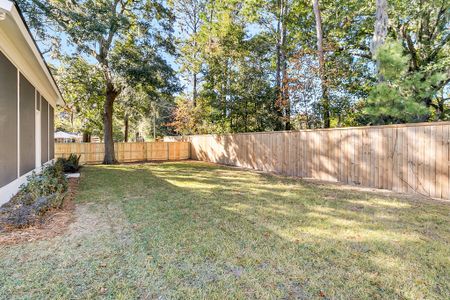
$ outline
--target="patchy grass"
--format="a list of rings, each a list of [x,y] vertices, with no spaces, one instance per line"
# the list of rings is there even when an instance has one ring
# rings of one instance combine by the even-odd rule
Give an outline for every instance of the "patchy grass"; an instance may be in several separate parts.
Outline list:
[[[237,298],[288,299],[333,298],[370,299],[374,298],[399,299],[450,299],[450,204],[441,202],[421,200],[380,193],[354,191],[334,185],[308,183],[298,180],[194,162],[85,167],[77,201],[77,220],[64,235],[49,240],[11,246],[0,246],[0,298],[94,298],[99,297],[119,299],[141,298],[148,299],[196,298],[213,299]]]

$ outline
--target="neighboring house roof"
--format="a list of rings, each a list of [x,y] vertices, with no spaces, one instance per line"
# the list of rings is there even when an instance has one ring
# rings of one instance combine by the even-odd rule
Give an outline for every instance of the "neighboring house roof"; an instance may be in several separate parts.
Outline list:
[[[46,62],[43,55],[38,46],[27,24],[19,7],[13,2],[6,0],[0,0],[0,22],[5,22],[4,18],[10,16],[15,23],[26,42],[33,53],[47,79],[51,85],[52,88],[57,96],[56,104],[60,105],[64,105],[64,101],[62,95],[58,86],[51,72],[49,67]],[[2,13],[6,14],[2,18]]]
[[[58,131],[54,133],[54,138],[57,139],[75,139],[82,138],[79,135],[75,134],[73,134],[61,131]]]

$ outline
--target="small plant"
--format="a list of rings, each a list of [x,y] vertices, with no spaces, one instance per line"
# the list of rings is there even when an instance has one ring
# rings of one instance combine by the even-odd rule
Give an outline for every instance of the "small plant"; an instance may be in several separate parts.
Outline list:
[[[20,194],[30,194],[34,200],[38,199],[40,197],[44,197],[52,195],[56,195],[55,202],[56,200],[55,206],[59,206],[62,201],[64,194],[67,190],[68,184],[63,171],[63,167],[62,163],[57,161],[54,165],[50,165],[44,168],[40,174],[33,172],[27,179],[27,183],[21,186]]]
[[[22,185],[18,194],[9,201],[0,207],[0,230],[4,227],[14,227],[19,228],[31,225],[35,223],[49,210],[55,208],[60,208],[63,202],[68,187],[68,183],[63,170],[63,164],[57,161],[54,165],[46,166],[40,174],[33,172],[27,179],[27,183]]]
[[[64,172],[69,173],[74,173],[79,171],[80,167],[81,167],[79,163],[81,156],[82,155],[78,155],[71,153],[68,158],[58,158],[57,162],[62,164]]]

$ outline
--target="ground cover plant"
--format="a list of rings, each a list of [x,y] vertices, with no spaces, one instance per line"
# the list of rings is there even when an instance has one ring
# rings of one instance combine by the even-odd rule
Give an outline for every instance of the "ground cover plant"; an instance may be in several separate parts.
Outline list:
[[[370,191],[356,191],[337,185],[312,183],[299,180],[195,162],[102,166],[88,166],[84,168],[77,198],[76,220],[64,235],[48,240],[10,246],[0,246],[0,298],[54,298],[167,299],[181,298],[186,299],[374,299],[448,299],[450,295],[450,203]]]
[[[81,155],[76,155],[78,154],[71,153],[68,158],[58,158],[57,162],[60,163],[63,167],[64,172],[69,173],[75,173],[79,171],[81,167],[80,162]]]
[[[63,201],[68,187],[68,183],[63,171],[63,164],[59,162],[52,165],[47,166],[39,173],[34,172],[27,178],[27,182],[21,186],[19,192],[11,200],[0,207],[0,231],[12,228],[21,228],[32,225],[39,221],[48,210],[61,207]]]

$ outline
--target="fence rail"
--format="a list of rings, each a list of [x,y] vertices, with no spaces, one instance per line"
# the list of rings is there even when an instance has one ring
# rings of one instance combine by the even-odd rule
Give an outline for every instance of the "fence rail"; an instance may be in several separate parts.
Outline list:
[[[115,153],[116,159],[120,162],[158,161],[180,160],[189,159],[190,157],[190,153],[189,142],[142,142],[140,143],[115,143]],[[103,162],[104,152],[104,143],[57,143],[55,146],[55,154],[56,158],[63,157],[67,157],[72,153],[79,155],[81,155],[80,162],[84,164],[95,164]]]
[[[295,132],[280,132],[190,136],[183,139],[191,142],[191,158],[199,160],[249,168],[292,176],[342,182],[348,184],[387,189],[405,193],[418,193],[437,198],[450,199],[449,168],[449,156],[450,122],[428,123],[318,130],[307,130]]]

